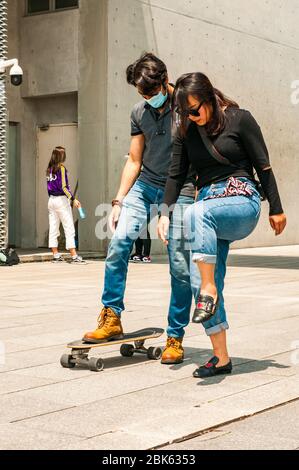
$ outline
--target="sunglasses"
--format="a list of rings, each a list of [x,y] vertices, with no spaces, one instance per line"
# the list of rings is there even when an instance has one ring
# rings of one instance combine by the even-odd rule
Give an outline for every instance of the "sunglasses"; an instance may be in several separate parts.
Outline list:
[[[187,117],[190,115],[195,117],[199,117],[200,115],[199,111],[202,106],[204,103],[204,101],[202,101],[197,108],[192,108],[186,109],[184,110],[178,107],[175,108],[175,112],[181,116]]]

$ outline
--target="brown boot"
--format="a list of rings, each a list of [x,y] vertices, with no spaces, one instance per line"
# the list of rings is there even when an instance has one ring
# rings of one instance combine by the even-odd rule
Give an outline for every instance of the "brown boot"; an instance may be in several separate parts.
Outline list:
[[[180,338],[168,337],[166,347],[165,347],[162,355],[161,362],[163,364],[177,364],[183,362],[184,356],[184,350],[182,346],[182,342],[183,338]]]
[[[104,307],[101,312],[98,318],[98,328],[92,332],[89,332],[84,335],[83,340],[90,343],[99,343],[104,342],[111,339],[123,339],[123,331],[121,323],[120,318],[111,308]]]

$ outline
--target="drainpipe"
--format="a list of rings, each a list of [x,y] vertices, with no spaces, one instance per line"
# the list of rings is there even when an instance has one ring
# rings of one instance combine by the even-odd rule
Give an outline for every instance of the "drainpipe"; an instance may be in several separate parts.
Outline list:
[[[7,146],[6,142],[7,124],[7,114],[6,91],[5,84],[6,86],[6,77],[4,73],[0,73],[0,249],[4,249],[7,247],[8,239],[8,229],[7,225],[8,220],[7,211]],[[0,0],[0,60],[6,60],[8,48],[7,43],[7,0]]]

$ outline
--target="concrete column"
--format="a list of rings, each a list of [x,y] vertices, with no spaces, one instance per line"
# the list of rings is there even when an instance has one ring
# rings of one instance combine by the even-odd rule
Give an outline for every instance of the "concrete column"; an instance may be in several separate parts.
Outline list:
[[[96,239],[95,226],[99,219],[95,215],[95,210],[98,205],[107,201],[107,53],[108,33],[107,28],[108,0],[80,0],[79,38],[79,85],[78,104],[79,126],[79,197],[87,212],[87,219],[79,222],[79,238],[81,250],[103,251],[107,242]]]

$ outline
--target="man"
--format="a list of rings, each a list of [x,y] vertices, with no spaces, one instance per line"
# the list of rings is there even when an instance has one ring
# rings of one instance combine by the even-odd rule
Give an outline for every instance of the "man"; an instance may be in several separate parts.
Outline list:
[[[98,319],[98,328],[94,331],[85,334],[84,339],[89,342],[99,342],[103,340],[122,337],[123,333],[120,317],[124,307],[123,302],[129,258],[133,243],[147,224],[153,205],[158,210],[162,202],[171,157],[172,139],[171,97],[173,88],[169,83],[166,65],[152,53],[145,53],[134,63],[127,68],[127,82],[135,87],[144,100],[134,106],[131,116],[131,142],[129,156],[122,174],[119,190],[112,204],[113,208],[109,218],[109,225],[114,233],[110,243],[106,260],[104,289],[102,297],[103,308]],[[192,280],[195,287],[191,288],[189,268],[191,264],[189,252],[186,248],[182,230],[184,208],[194,202],[194,175],[191,169],[189,177],[185,183],[173,214],[170,228],[168,249],[170,264],[171,284],[172,290],[168,318],[169,325],[167,331],[168,337],[161,362],[167,364],[179,363],[183,361],[184,353],[182,342],[185,328],[189,322],[190,309],[192,300],[192,288],[195,295],[199,283],[197,270],[193,268]]]

